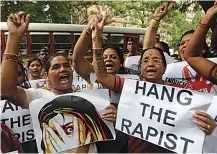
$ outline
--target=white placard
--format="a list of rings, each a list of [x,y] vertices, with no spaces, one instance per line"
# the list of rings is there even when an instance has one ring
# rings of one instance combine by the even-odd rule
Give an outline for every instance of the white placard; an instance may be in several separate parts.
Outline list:
[[[125,67],[135,70],[138,70],[139,62],[141,56],[131,56],[127,57],[124,63]]]
[[[186,86],[188,88],[193,89],[197,91],[211,93],[217,95],[217,85],[216,85],[200,76],[200,75],[193,70],[187,63],[188,62],[178,62],[180,63],[175,63],[167,65],[167,68],[165,73],[163,77],[163,79],[169,82],[174,84],[178,84]],[[210,58],[209,60],[213,61],[213,62],[217,63],[217,58]]]
[[[116,128],[117,129],[125,133],[130,135],[152,143],[172,151],[180,153],[201,153],[204,141],[205,136],[203,132],[192,122],[192,116],[195,111],[198,110],[206,111],[210,104],[211,104],[213,95],[212,94],[197,92],[179,88],[140,81],[130,80],[126,79],[123,88],[121,97],[118,108],[118,115],[117,119]]]
[[[32,122],[30,114],[30,111],[27,109],[22,109],[21,107],[17,106],[6,100],[7,101],[3,100],[1,102],[1,122],[5,124],[9,129],[11,129],[19,141],[21,143],[29,141],[34,140],[35,136],[34,134]]]
[[[105,111],[105,107],[109,105],[108,93],[107,90],[93,90],[89,91],[86,91],[68,94],[55,97],[45,98],[36,100],[30,103],[30,110],[33,121],[34,130],[36,135],[36,140],[39,154],[40,153],[45,151],[49,152],[49,148],[51,152],[59,152],[63,151],[94,142],[99,141],[111,140],[115,139],[115,132],[113,123],[100,118]],[[55,143],[49,147],[50,142]],[[47,147],[48,148],[43,149],[43,147]],[[64,140],[64,143],[61,141]],[[48,146],[41,146],[46,145]]]

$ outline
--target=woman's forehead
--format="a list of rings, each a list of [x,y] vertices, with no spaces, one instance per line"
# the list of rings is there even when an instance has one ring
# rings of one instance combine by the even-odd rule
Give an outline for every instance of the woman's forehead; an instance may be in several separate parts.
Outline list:
[[[151,49],[147,50],[143,55],[143,58],[147,58],[145,57],[150,58],[154,58],[154,57],[162,59],[162,57],[160,53],[158,53],[160,52],[155,49]]]
[[[104,54],[105,55],[109,55],[113,54],[117,55],[117,53],[114,49],[108,48],[104,51],[103,55]]]
[[[31,62],[30,65],[34,63],[35,64],[36,63],[40,64],[41,63],[37,60],[35,60]]]
[[[56,56],[58,57],[54,57],[51,61],[50,63],[51,65],[65,63],[69,61],[64,57],[62,56]]]
[[[189,33],[185,35],[182,37],[181,43],[183,41],[189,40],[193,34],[194,33]]]

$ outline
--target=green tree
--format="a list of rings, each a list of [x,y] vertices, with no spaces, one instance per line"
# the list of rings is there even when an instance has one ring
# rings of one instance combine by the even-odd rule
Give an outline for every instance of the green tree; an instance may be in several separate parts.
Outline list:
[[[34,2],[26,1],[15,1],[17,2],[11,1],[1,1],[1,21],[5,22],[6,20],[7,22],[7,18],[10,13],[16,13],[14,12],[24,11],[25,13],[29,13],[31,16],[31,22],[39,22],[44,23],[48,22],[59,23],[70,23],[70,6],[67,4],[70,2],[64,1],[38,1]]]
[[[70,10],[70,6],[68,1],[49,1],[45,2],[38,2],[44,4],[42,5],[47,7],[46,8],[43,12],[47,15],[45,19],[45,22],[56,23],[63,23],[68,24],[66,23],[71,23]]]
[[[1,20],[2,22],[6,22],[9,14],[21,11],[25,11],[25,13],[27,13],[31,14],[31,22],[43,22],[45,17],[45,14],[43,12],[43,5],[40,4],[42,3],[37,3],[37,4],[32,2],[28,2],[18,1],[17,2],[11,1],[1,1]]]
[[[97,1],[86,1],[82,0],[84,1],[69,1],[68,4],[70,9],[70,13],[73,25],[74,24],[87,24],[88,20],[88,8],[92,6],[97,4]]]

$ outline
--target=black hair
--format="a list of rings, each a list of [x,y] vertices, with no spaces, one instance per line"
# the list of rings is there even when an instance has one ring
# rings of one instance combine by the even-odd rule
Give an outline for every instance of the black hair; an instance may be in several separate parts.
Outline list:
[[[130,37],[129,37],[127,41],[128,42],[132,42],[136,43],[136,40],[134,38]]]
[[[194,30],[188,30],[190,31],[186,31],[181,37],[179,41],[180,43],[182,39],[185,35],[189,34],[192,34],[196,31]]]
[[[69,63],[69,59],[61,54],[57,53],[55,54],[48,59],[46,63],[45,68],[46,73],[48,73],[49,69],[50,68],[52,59],[56,57],[60,56],[64,57]]]
[[[49,52],[49,48],[47,47],[45,47],[41,49],[40,52]]]
[[[95,134],[99,133],[100,132],[102,136],[103,139],[113,139],[113,136],[110,130],[100,117],[100,116],[94,105],[89,101],[81,97],[71,95],[67,95],[65,96],[61,96],[56,98],[42,107],[38,115],[38,119],[42,130],[43,132],[43,123],[48,124],[50,119],[61,113],[62,117],[64,113],[71,114],[80,119],[85,123],[85,125],[90,127]],[[45,153],[45,146],[43,140],[41,140],[41,148]],[[87,128],[85,133],[87,134],[90,130]],[[96,141],[100,138],[95,138],[97,139]],[[98,127],[95,129],[93,128]]]
[[[24,66],[21,61],[18,61],[18,64],[22,71],[24,76],[24,82],[20,84],[18,84],[16,85],[26,89],[31,88],[31,86],[28,79],[28,72],[26,68]]]
[[[154,48],[150,48],[144,49],[142,53],[140,59],[140,63],[142,60],[143,56],[145,52],[151,49],[153,49],[157,50],[160,54],[162,58],[163,62],[163,64],[166,70],[167,65],[165,56],[164,55],[163,50],[157,47],[152,47]]]
[[[119,57],[120,63],[123,64],[124,62],[124,51],[121,49],[115,46],[109,45],[111,46],[107,46],[103,48],[103,52],[107,49],[109,48],[115,50]]]
[[[209,53],[209,48],[207,42],[206,44],[206,40],[204,40],[203,46],[203,50],[206,52],[203,54],[203,57],[208,58],[211,56],[211,53]],[[180,41],[179,39],[179,43],[181,43],[182,38],[186,35],[188,34],[192,34],[196,31],[194,30],[190,30],[186,32],[182,35]],[[181,44],[179,44],[179,45],[180,45]]]
[[[37,61],[40,63],[41,67],[43,67],[43,66],[42,62],[40,58],[35,57],[29,60],[28,61],[27,67],[29,68],[29,66],[30,66],[32,62]]]
[[[69,52],[65,50],[60,50],[55,53],[61,54],[65,54]]]
[[[170,55],[169,46],[168,44],[162,41],[156,43],[160,43],[163,49],[163,52],[165,52],[169,55]]]

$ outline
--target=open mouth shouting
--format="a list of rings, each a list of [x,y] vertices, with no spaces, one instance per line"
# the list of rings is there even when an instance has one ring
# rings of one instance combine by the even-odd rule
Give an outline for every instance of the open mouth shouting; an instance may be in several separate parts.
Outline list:
[[[113,70],[114,64],[110,62],[107,62],[105,66],[106,66],[106,70]]]
[[[61,84],[66,84],[67,83],[68,85],[69,79],[70,76],[67,74],[62,74],[61,76],[60,74],[59,80]]]

